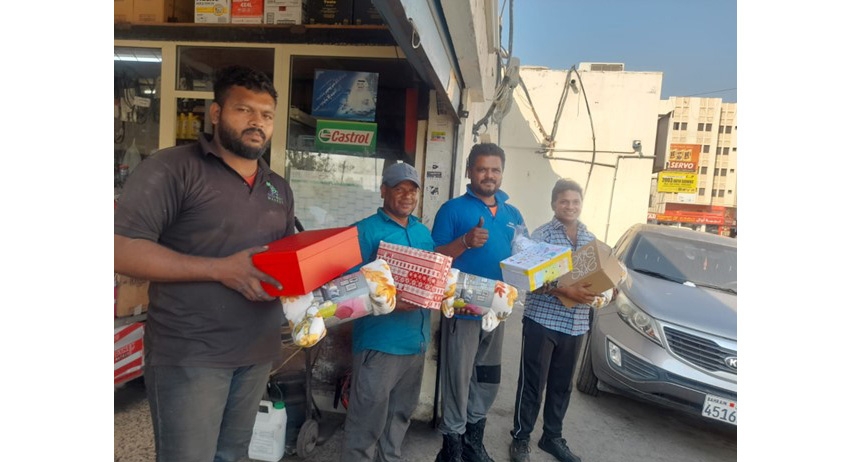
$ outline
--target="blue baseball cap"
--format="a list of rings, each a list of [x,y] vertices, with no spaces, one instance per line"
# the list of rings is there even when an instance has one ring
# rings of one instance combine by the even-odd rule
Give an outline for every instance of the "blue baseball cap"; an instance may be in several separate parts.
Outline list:
[[[419,174],[414,167],[409,164],[402,162],[391,165],[384,171],[383,176],[382,183],[386,184],[390,187],[394,187],[403,181],[408,180],[413,182],[417,187],[421,187]]]

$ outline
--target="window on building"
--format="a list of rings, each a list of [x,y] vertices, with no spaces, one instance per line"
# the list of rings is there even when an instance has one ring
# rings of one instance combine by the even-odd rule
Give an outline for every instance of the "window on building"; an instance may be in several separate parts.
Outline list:
[[[681,125],[681,130],[687,130],[687,122],[682,122]]]
[[[703,145],[702,152],[703,153],[709,153],[710,151],[710,145]]]
[[[680,124],[679,122],[674,122],[673,127],[674,130],[679,130]]]
[[[716,155],[721,155],[722,149],[721,147],[717,147],[716,150]]]
[[[703,175],[707,173],[707,168],[706,166],[702,166],[700,170],[700,174],[704,174]]]
[[[726,128],[725,133],[727,134],[731,133],[731,128],[733,127],[729,126],[726,126]],[[737,129],[737,126],[735,126],[735,129]]]
[[[724,147],[723,150],[723,155],[729,155],[729,147]]]
[[[737,152],[737,148],[735,147],[733,147],[732,150],[732,152]]]
[[[727,193],[732,194],[733,190],[727,190]]]
[[[721,125],[719,127],[719,133],[723,133],[724,131],[724,127],[725,126]]]
[[[712,131],[712,123],[707,123],[705,127],[705,131]]]
[[[718,190],[714,189],[712,191],[712,197],[717,197],[717,191]]]
[[[719,168],[715,168],[714,171],[714,176],[718,176],[719,174]]]
[[[720,176],[725,177],[727,174],[727,170],[726,168],[722,168],[720,171]]]
[[[725,191],[723,190],[719,190],[718,193],[718,197],[724,197]]]
[[[704,123],[698,123],[698,127],[697,130],[700,131],[704,131],[705,125]]]
[[[735,172],[735,169],[730,169],[729,172],[730,174]]]
[[[705,188],[699,188],[698,193],[699,196],[704,196],[705,194]]]

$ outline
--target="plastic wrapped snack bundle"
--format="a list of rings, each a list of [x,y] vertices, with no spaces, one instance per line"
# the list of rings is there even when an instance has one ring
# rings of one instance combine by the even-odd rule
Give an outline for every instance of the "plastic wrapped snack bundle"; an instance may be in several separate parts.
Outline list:
[[[519,293],[515,287],[501,281],[489,279],[465,273],[452,268],[442,306],[443,315],[448,318],[456,316],[462,319],[481,319],[483,329],[489,332],[496,328],[499,322],[506,320],[512,312],[513,305],[517,300]]]
[[[446,318],[452,318],[454,315],[454,304],[457,294],[457,281],[460,273],[458,269],[451,268],[447,280],[446,289],[444,293],[444,298],[441,305],[441,311]]]
[[[383,315],[393,311],[396,304],[396,290],[389,266],[385,261],[378,259],[360,268],[358,272],[336,278],[310,293],[295,297],[281,297],[284,314],[292,329],[293,342],[300,347],[312,347],[325,337],[328,327],[368,315]]]

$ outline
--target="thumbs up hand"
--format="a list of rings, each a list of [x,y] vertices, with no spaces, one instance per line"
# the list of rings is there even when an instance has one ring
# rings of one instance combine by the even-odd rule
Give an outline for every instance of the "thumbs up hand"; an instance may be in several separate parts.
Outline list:
[[[489,233],[487,229],[483,227],[484,225],[484,218],[480,217],[478,224],[463,235],[461,236],[462,242],[467,249],[483,247],[489,238]]]

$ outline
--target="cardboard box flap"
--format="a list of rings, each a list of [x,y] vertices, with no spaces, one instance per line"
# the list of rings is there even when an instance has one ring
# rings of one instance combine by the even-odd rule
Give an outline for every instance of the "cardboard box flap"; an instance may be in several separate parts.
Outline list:
[[[623,269],[615,255],[612,248],[603,242],[596,239],[573,252],[573,267],[571,271],[558,279],[558,286],[564,287],[578,283],[591,283],[588,289],[596,293],[601,293],[616,286],[623,277]],[[564,305],[570,307],[577,305],[577,301],[561,296],[556,296]]]

